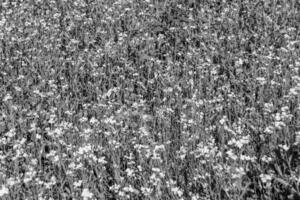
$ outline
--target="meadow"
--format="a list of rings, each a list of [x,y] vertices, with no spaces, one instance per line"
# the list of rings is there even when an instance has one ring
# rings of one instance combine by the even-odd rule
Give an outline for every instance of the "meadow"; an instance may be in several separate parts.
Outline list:
[[[300,2],[296,0],[86,0],[3,0],[0,4],[0,199],[7,200],[209,200],[300,200]]]

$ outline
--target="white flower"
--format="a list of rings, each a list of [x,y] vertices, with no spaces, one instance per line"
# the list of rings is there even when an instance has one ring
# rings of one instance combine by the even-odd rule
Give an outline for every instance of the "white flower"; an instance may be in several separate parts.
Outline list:
[[[219,121],[221,125],[224,125],[225,124],[227,120],[227,116],[223,116],[221,120]]]
[[[92,151],[92,148],[90,144],[86,145],[84,147],[80,147],[78,150],[78,154],[82,155],[87,154],[91,151]]]
[[[146,196],[150,195],[152,193],[152,189],[147,187],[141,187],[141,189],[142,193]]]
[[[241,167],[235,169],[235,173],[233,173],[232,177],[235,178],[241,178],[244,174],[245,176],[245,170]]]
[[[229,149],[226,153],[228,156],[230,158],[234,160],[237,160],[237,156],[235,154],[232,150],[233,149]]]
[[[141,131],[143,136],[149,136],[150,133],[149,132],[147,128],[145,127],[141,127],[140,130]]]
[[[243,144],[242,140],[240,140],[236,142],[236,145],[240,150],[243,146]]]
[[[184,194],[183,193],[181,189],[177,187],[175,187],[171,188],[171,190],[172,192],[180,197]]]
[[[130,177],[134,176],[134,170],[133,170],[129,168],[128,168],[124,171],[126,171],[128,177]]]
[[[299,131],[295,133],[296,135],[296,140],[295,138],[296,142],[295,140],[295,145],[300,144],[300,131]]]
[[[260,177],[263,183],[267,183],[271,181],[272,180],[272,176],[267,174],[261,174]]]
[[[279,145],[281,144],[277,145],[285,151],[288,151],[289,149],[290,148],[286,145]]]
[[[262,161],[268,163],[272,161],[272,158],[265,155],[261,158]]]
[[[248,144],[250,142],[250,138],[249,135],[245,135],[247,136],[243,136],[240,140],[239,142],[243,144],[242,145]]]
[[[8,180],[7,178],[7,185],[12,186],[16,185],[19,181],[17,179],[13,178],[9,178]]]
[[[93,194],[88,190],[90,189],[87,188],[83,189],[81,196],[82,196],[84,200],[86,200],[93,197]]]
[[[100,122],[94,117],[93,116],[90,120],[90,123],[93,124],[98,124]]]
[[[101,164],[106,164],[108,162],[106,161],[104,156],[103,156],[99,158],[98,157],[98,162]]]
[[[163,145],[156,145],[154,149],[155,152],[160,150],[164,151],[165,150],[165,146]]]
[[[265,128],[267,129],[264,130],[264,133],[268,134],[272,134],[274,131],[274,130],[273,126],[269,126]]]
[[[8,94],[4,97],[3,101],[5,102],[13,98],[12,97],[10,94]]]
[[[3,17],[0,21],[0,27],[3,27],[6,22],[6,19],[4,18]]]
[[[2,186],[0,190],[0,197],[4,196],[5,194],[9,194],[9,192],[8,188],[3,185]]]
[[[15,128],[13,128],[5,134],[7,137],[11,138],[16,135],[16,134],[15,130],[16,132]]]
[[[264,77],[257,77],[256,80],[262,85],[266,84],[266,81]]]
[[[80,180],[78,181],[73,183],[74,187],[76,187],[76,188],[81,186],[82,185],[82,181]]]
[[[281,117],[280,113],[276,113],[275,117],[274,117],[276,121],[281,121]]]
[[[128,187],[124,187],[123,190],[125,192],[133,193],[137,194],[140,192],[134,188],[130,185]]]
[[[228,145],[233,145],[237,142],[235,138],[232,138],[229,142],[228,140]]]
[[[201,197],[197,194],[193,194],[192,196],[192,200],[199,200],[200,198]]]
[[[246,161],[250,161],[251,159],[251,157],[245,155],[241,155],[240,158],[240,159],[244,161],[245,160]]]

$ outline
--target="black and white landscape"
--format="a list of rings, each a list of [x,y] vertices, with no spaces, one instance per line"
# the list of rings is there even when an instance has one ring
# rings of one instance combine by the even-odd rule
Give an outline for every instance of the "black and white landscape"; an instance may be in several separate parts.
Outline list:
[[[0,199],[9,200],[300,200],[300,0],[109,0],[1,0],[0,5]]]

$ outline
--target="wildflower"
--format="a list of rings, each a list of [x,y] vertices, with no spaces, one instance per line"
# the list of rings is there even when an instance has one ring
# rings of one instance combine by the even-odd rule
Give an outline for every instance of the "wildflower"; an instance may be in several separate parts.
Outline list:
[[[227,120],[227,116],[223,116],[223,118],[219,121],[221,125],[225,124],[225,123]]]
[[[241,65],[245,62],[240,58],[237,62],[236,60],[236,65],[240,66]]]
[[[82,123],[89,121],[88,120],[88,118],[84,117],[82,117],[78,120]]]
[[[251,157],[250,156],[242,155],[241,154],[240,159],[243,161],[250,161],[251,159]]]
[[[272,158],[265,155],[261,158],[263,160],[261,161],[268,163],[272,161]]]
[[[180,197],[183,195],[182,189],[181,191],[180,188],[176,187],[172,187],[171,190],[172,192]]]
[[[124,187],[123,190],[125,192],[133,193],[137,194],[140,192],[134,188],[130,185],[128,187]]]
[[[233,138],[229,141],[228,142],[229,145],[233,145],[237,142],[235,138]]]
[[[98,162],[101,164],[106,164],[108,162],[106,161],[104,156],[103,156],[99,158],[98,157]]]
[[[19,182],[20,181],[15,178],[10,178],[8,179],[7,180],[7,185],[12,186],[13,186],[19,183]],[[1,195],[0,194],[0,196],[1,196]]]
[[[93,116],[90,120],[90,123],[93,124],[98,124],[100,122],[94,117]]]
[[[246,144],[248,144],[250,142],[250,138],[249,135],[245,135],[247,136],[244,136],[240,139],[241,143]]]
[[[266,81],[264,77],[257,77],[256,80],[262,85],[266,84]]]
[[[6,22],[6,19],[4,18],[3,17],[0,21],[0,27],[3,27]]]
[[[150,188],[145,187],[141,187],[141,189],[142,193],[146,196],[150,195],[152,193],[152,189]]]
[[[268,134],[272,134],[274,131],[274,127],[273,126],[269,126],[265,128],[264,133]]]
[[[134,170],[133,170],[129,168],[128,168],[124,171],[126,171],[128,177],[130,177],[134,176]]]
[[[244,146],[242,145],[248,144],[249,142],[249,136],[244,136],[238,140],[234,139],[234,138],[229,141],[228,144],[230,145],[234,145],[240,149]]]
[[[85,147],[80,147],[78,150],[78,154],[83,155],[89,153],[92,149],[92,148],[90,144],[86,144],[88,145],[85,145]]]
[[[16,91],[21,92],[22,90],[23,89],[17,86],[14,87]]]
[[[228,150],[226,153],[228,156],[229,157],[234,160],[237,160],[237,156],[235,154],[232,149]]]
[[[261,174],[260,177],[263,183],[268,183],[272,180],[272,176],[268,174]]]
[[[274,124],[275,128],[280,129],[282,129],[282,127],[285,127],[285,123],[280,121],[278,121],[274,122]]]
[[[279,145],[281,144],[277,145],[285,151],[288,151],[289,147],[286,145]]]
[[[275,117],[274,117],[276,121],[280,121],[281,120],[281,116],[280,113],[276,113]]]
[[[192,195],[191,199],[194,200],[199,200],[200,198],[199,194],[192,194]]]
[[[165,150],[165,146],[163,145],[156,145],[154,149],[154,151],[159,151],[160,150],[164,151]]]
[[[109,189],[115,192],[119,191],[120,189],[120,185],[115,184],[113,185],[109,188]]]
[[[296,132],[296,134],[295,145],[300,144],[300,131]]]
[[[51,113],[50,118],[48,122],[51,124],[54,124],[56,121],[56,115],[52,114]]]
[[[149,136],[150,133],[149,132],[147,128],[145,127],[141,127],[140,130],[141,131],[143,136]]]
[[[264,110],[267,112],[271,112],[274,106],[273,103],[265,103],[264,106]]]
[[[290,96],[294,96],[298,95],[299,91],[299,87],[292,87],[294,88],[290,88],[289,93]]]
[[[142,119],[145,121],[151,121],[153,118],[151,115],[145,114],[142,116]]]
[[[82,196],[84,200],[86,200],[93,197],[93,194],[88,190],[90,189],[87,188],[83,189],[81,196]]]
[[[82,181],[80,180],[78,181],[73,183],[74,187],[76,187],[76,188],[81,186],[82,185]]]
[[[125,192],[124,192],[120,190],[118,193],[119,196],[124,197],[126,195]]]
[[[241,167],[237,168],[235,168],[235,172],[232,174],[232,178],[235,179],[239,179],[244,175],[246,174],[243,168]]]
[[[4,97],[3,101],[5,102],[12,99],[12,96],[9,94],[8,94]]]
[[[4,196],[5,194],[9,194],[9,192],[8,188],[3,185],[2,186],[0,190],[0,197]]]
[[[36,173],[33,169],[29,169],[31,170],[25,173],[24,181],[23,179],[24,183],[28,183],[28,182],[32,181],[32,180],[36,174]]]
[[[7,137],[11,138],[15,136],[16,135],[16,131],[15,128],[13,128],[5,134]]]

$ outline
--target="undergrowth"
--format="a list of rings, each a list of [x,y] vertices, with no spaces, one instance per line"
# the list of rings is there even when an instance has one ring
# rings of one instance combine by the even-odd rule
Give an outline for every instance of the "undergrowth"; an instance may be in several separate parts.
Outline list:
[[[299,50],[300,6],[299,1],[225,0],[66,0],[13,0],[1,2],[0,7],[0,148],[0,199],[29,199],[48,200],[52,199],[163,200],[205,200],[250,200],[258,199],[275,200],[300,200],[300,103],[300,57]]]

